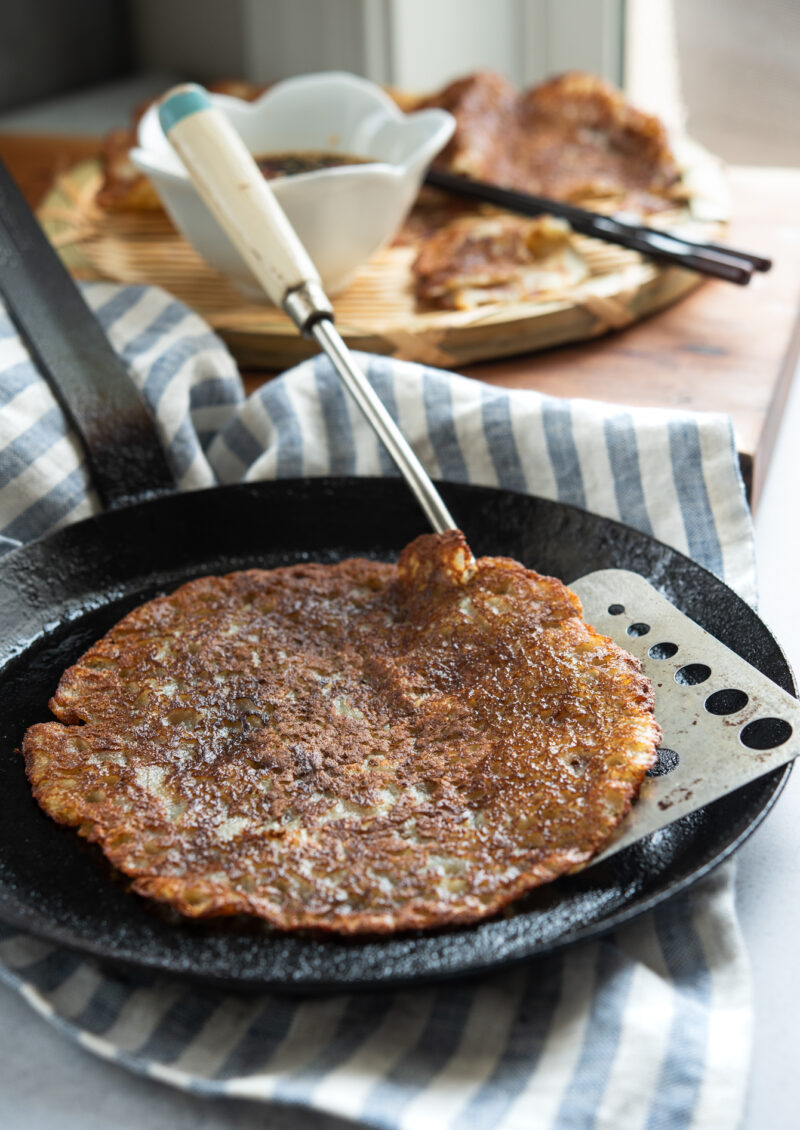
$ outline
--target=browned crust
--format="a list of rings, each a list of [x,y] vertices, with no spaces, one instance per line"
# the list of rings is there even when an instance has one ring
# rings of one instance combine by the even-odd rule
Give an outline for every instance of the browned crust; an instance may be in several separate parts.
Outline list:
[[[631,107],[619,90],[596,76],[580,72],[567,73],[520,92],[501,76],[490,72],[478,72],[455,81],[433,95],[418,97],[394,90],[388,91],[404,111],[434,106],[445,108],[456,117],[456,131],[437,163],[467,175],[558,198],[588,203],[613,199],[620,205],[656,210],[686,199],[680,173],[660,119]],[[137,108],[131,128],[113,131],[106,140],[103,153],[104,181],[96,199],[102,207],[114,210],[155,210],[161,205],[149,181],[130,163],[129,151],[135,144],[136,125],[149,102]],[[269,85],[229,79],[210,84],[209,89],[248,100],[256,99]],[[412,215],[409,233],[421,226]]]
[[[598,208],[628,208],[645,213],[671,208],[686,198],[680,172],[669,146],[665,129],[657,118],[632,108],[617,89],[590,74],[568,73],[521,92],[499,75],[481,71],[453,83],[417,105],[443,107],[457,118],[454,135],[435,163],[454,172],[517,189]],[[398,241],[421,247],[412,269],[417,297],[426,307],[466,309],[492,302],[522,302],[567,289],[573,281],[567,263],[552,259],[552,238],[540,236],[548,231],[548,219],[528,220],[474,204],[469,212],[448,215],[445,205],[424,196],[415,207]]]
[[[520,93],[498,74],[480,72],[457,81],[420,103],[424,106],[439,106],[454,114],[457,124],[453,137],[436,161],[444,167],[472,177],[554,198],[585,203],[612,199],[616,205],[650,211],[672,206],[685,197],[680,170],[671,151],[664,126],[656,117],[631,108],[620,91],[600,78],[580,72],[565,73]]]
[[[464,309],[497,300],[498,294],[511,301],[523,301],[567,287],[571,279],[566,253],[569,240],[569,228],[550,216],[530,219],[505,214],[480,216],[473,215],[452,222],[425,241],[412,266],[418,299],[441,307]]]
[[[105,137],[101,154],[103,180],[95,198],[96,203],[106,211],[139,212],[161,211],[162,207],[160,199],[149,179],[134,166],[129,155],[130,151],[136,144],[136,134],[133,128],[116,129]]]
[[[163,210],[160,198],[149,179],[134,166],[130,159],[130,150],[136,146],[137,140],[136,132],[139,120],[155,99],[151,99],[136,107],[131,126],[111,131],[104,140],[101,155],[103,180],[95,198],[97,204],[106,211],[123,212],[150,212]],[[252,101],[267,89],[268,85],[228,79],[209,84],[208,90]]]
[[[331,566],[305,565],[196,580],[130,613],[63,675],[50,706],[59,721],[31,726],[22,753],[35,798],[51,817],[99,844],[114,865],[133,878],[133,889],[194,917],[253,914],[285,930],[308,928],[354,935],[473,922],[492,914],[531,888],[579,867],[601,848],[630,808],[659,743],[652,691],[636,660],[582,622],[579,601],[564,585],[502,557],[473,560],[461,534],[420,537],[403,552],[398,567],[357,559]]]
[[[455,81],[431,96],[418,98],[392,89],[389,93],[405,111],[432,106],[444,107],[456,117],[456,131],[436,163],[457,172],[518,189],[601,208],[629,208],[645,213],[671,208],[687,197],[661,121],[630,106],[620,91],[595,76],[573,71],[520,92],[499,74],[479,72]],[[415,295],[421,309],[468,309],[491,303],[525,302],[565,292],[575,281],[569,262],[547,262],[550,241],[537,238],[537,231],[547,220],[527,220],[424,188],[394,242],[420,251],[411,271]],[[103,209],[115,211],[153,211],[162,207],[152,184],[130,163],[129,150],[135,143],[135,126],[143,105],[131,129],[115,131],[106,140],[103,157],[104,179],[96,200]],[[229,79],[212,85],[211,89],[251,100],[267,87]],[[499,230],[487,236],[487,222]]]

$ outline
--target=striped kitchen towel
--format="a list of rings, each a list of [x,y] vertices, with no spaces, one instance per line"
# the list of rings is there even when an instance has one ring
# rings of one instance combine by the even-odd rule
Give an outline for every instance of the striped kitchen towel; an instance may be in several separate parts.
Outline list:
[[[520,967],[465,981],[396,991],[295,999],[271,993],[245,997],[160,978],[116,975],[74,954],[5,928],[0,933],[0,977],[61,1031],[104,1058],[201,1095],[238,1096],[334,1114],[364,1126],[429,1130],[603,1130],[735,1130],[742,1118],[751,1042],[750,976],[735,915],[731,864],[699,885],[613,934]],[[559,400],[528,392],[504,390],[416,365],[363,356],[371,380],[433,476],[536,493],[620,519],[674,545],[720,575],[749,600],[754,599],[754,563],[750,523],[727,419]],[[160,432],[182,490],[241,480],[331,474],[394,474],[394,468],[323,358],[308,361],[244,399],[234,362],[200,318],[157,289],[91,284],[86,294],[156,413]],[[7,319],[0,315],[0,548],[7,549],[98,509],[79,446]]]

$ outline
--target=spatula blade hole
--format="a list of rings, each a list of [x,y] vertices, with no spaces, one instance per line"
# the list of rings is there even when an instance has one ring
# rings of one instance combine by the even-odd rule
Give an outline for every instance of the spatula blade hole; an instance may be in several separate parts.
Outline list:
[[[614,616],[621,615],[625,610],[624,605],[618,603],[614,603],[609,606],[607,610],[610,615]]]
[[[705,710],[714,715],[723,716],[735,713],[744,708],[749,700],[748,696],[745,692],[738,689],[729,688],[712,693],[704,702]]]
[[[627,635],[631,637],[640,637],[646,635],[651,630],[650,625],[642,622],[630,624],[626,631]]]
[[[697,685],[707,680],[711,674],[711,670],[707,665],[700,663],[686,664],[678,670],[675,675],[675,681],[682,685],[690,686]]]
[[[679,764],[679,756],[677,752],[667,747],[660,747],[656,750],[657,758],[656,763],[647,771],[646,776],[655,777],[665,775],[673,771]]]
[[[754,720],[744,727],[740,735],[740,741],[748,748],[758,750],[765,750],[774,748],[785,743],[792,734],[793,730],[791,725],[783,719],[769,717]]]
[[[672,642],[665,641],[653,645],[649,650],[648,655],[653,659],[658,660],[662,660],[670,658],[676,654],[679,646]]]

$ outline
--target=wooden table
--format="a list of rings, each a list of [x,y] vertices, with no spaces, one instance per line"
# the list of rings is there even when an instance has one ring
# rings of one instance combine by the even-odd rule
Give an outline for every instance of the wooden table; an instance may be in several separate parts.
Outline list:
[[[800,349],[800,169],[732,168],[730,173],[734,218],[728,235],[731,244],[774,257],[773,271],[756,276],[746,288],[710,281],[677,305],[624,330],[593,341],[465,368],[465,375],[507,387],[528,388],[563,397],[580,397],[640,406],[671,407],[728,412],[732,417],[744,475],[754,504],[758,502]],[[0,134],[0,153],[35,207],[58,173],[98,151],[97,138]],[[273,374],[250,371],[244,374],[246,387],[252,389]]]
[[[734,216],[727,238],[731,245],[773,257],[774,265],[769,274],[755,275],[746,288],[711,280],[674,306],[628,328],[593,341],[524,357],[472,366],[467,374],[501,386],[529,388],[562,397],[581,397],[640,406],[675,406],[700,411],[723,411],[731,414],[743,471],[754,504],[759,498],[800,350],[800,169],[736,168],[729,170]]]

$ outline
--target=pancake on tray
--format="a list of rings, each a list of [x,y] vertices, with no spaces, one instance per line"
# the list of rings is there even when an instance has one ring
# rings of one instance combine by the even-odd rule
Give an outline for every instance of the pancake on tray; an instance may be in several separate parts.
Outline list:
[[[103,181],[96,196],[96,202],[102,209],[112,212],[155,212],[163,210],[161,201],[150,180],[135,167],[129,157],[130,150],[136,146],[138,121],[154,100],[147,100],[135,109],[131,127],[112,130],[104,140],[101,156],[103,172]],[[266,85],[237,80],[221,80],[210,84],[206,88],[212,92],[252,101],[267,89]]]
[[[419,101],[418,107],[443,107],[457,119],[455,133],[435,163],[448,171],[507,187],[607,211],[623,209],[645,216],[686,203],[686,192],[661,121],[630,106],[620,91],[593,75],[571,72],[520,92],[499,74],[480,72],[454,82],[436,94]],[[568,227],[559,248],[554,247],[552,218],[533,220],[476,204],[466,216],[462,210],[448,220],[440,202],[440,226],[432,239],[424,242],[412,269],[416,296],[422,304],[439,308],[469,309],[490,303],[523,302],[566,294],[588,272],[570,247]],[[436,205],[422,197],[415,211],[431,210]],[[421,225],[413,211],[409,222],[412,232]]]
[[[51,817],[97,842],[114,865],[134,880],[133,889],[191,916],[254,915],[284,930],[307,928],[356,935],[473,922],[494,913],[533,887],[581,867],[602,847],[622,820],[656,755],[660,732],[652,713],[653,693],[636,660],[582,622],[578,598],[560,583],[504,558],[473,559],[462,534],[421,536],[404,550],[396,566],[357,558],[332,565],[307,564],[198,579],[131,612],[64,674],[50,706],[59,721],[31,726],[22,751],[35,798]]]
[[[467,216],[449,223],[425,242],[412,267],[416,282],[416,295],[421,302],[440,308],[467,310],[488,304],[523,302],[562,294],[588,273],[584,261],[571,249],[569,228],[562,222],[548,216],[528,220],[500,213],[495,215]]]
[[[618,89],[596,76],[580,72],[568,72],[521,92],[497,73],[481,72],[451,83],[440,92],[420,101],[417,108],[438,107],[448,110],[456,119],[455,133],[435,163],[451,171],[504,186],[586,205],[610,201],[617,207],[653,212],[686,201],[680,170],[671,151],[665,128],[658,118],[631,107]]]
[[[404,112],[435,106],[448,110],[456,117],[456,132],[435,163],[441,167],[478,179],[607,211],[623,209],[644,216],[685,206],[687,193],[661,121],[630,106],[621,92],[597,76],[579,72],[567,73],[520,92],[498,73],[479,72],[453,82],[437,93],[421,98],[395,91],[389,92]],[[565,296],[588,274],[588,268],[571,243],[571,231],[563,226],[556,242],[551,218],[528,219],[424,187],[394,243],[418,250],[409,279],[419,308],[469,310],[491,304],[523,303]],[[161,207],[150,182],[132,166],[127,153],[135,141],[135,129],[111,134],[104,152],[104,181],[96,202],[107,211],[147,211]],[[209,88],[252,100],[267,87],[227,80]]]

